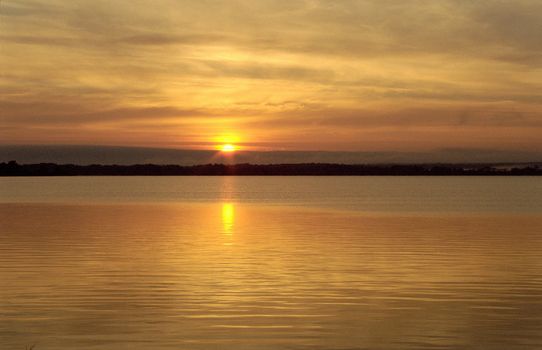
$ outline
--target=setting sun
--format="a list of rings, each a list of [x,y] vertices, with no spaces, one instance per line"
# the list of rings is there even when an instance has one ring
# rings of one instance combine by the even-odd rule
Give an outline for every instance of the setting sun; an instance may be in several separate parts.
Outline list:
[[[221,146],[221,151],[224,152],[232,152],[236,150],[237,148],[237,147],[231,144],[225,144]]]

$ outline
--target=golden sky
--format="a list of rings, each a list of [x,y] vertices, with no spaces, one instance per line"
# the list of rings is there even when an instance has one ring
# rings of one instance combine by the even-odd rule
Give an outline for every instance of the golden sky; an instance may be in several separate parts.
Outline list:
[[[295,0],[114,0],[0,0],[0,143],[5,144],[73,144],[143,146],[200,149],[213,148],[220,143],[235,143],[245,149],[280,150],[423,151],[448,148],[526,150],[542,148],[542,0],[343,0],[339,1]]]

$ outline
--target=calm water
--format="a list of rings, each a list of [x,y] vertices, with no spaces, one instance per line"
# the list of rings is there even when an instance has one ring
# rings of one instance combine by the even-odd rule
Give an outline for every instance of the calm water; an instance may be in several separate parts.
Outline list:
[[[305,177],[128,177],[78,177],[74,178],[0,178],[0,349],[21,349],[36,343],[35,349],[516,349],[542,349],[542,178]]]

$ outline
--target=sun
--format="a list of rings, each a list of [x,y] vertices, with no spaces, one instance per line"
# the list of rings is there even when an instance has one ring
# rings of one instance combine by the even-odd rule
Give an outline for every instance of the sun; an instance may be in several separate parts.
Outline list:
[[[229,153],[233,152],[238,148],[235,145],[231,144],[225,144],[221,146],[221,151],[224,152]]]

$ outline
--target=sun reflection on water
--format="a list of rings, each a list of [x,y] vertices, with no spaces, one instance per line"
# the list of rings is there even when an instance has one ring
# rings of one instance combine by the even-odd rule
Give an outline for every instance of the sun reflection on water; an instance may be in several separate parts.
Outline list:
[[[231,235],[233,234],[233,230],[235,215],[234,205],[231,203],[223,203],[222,206],[222,215],[223,233],[227,235]]]

